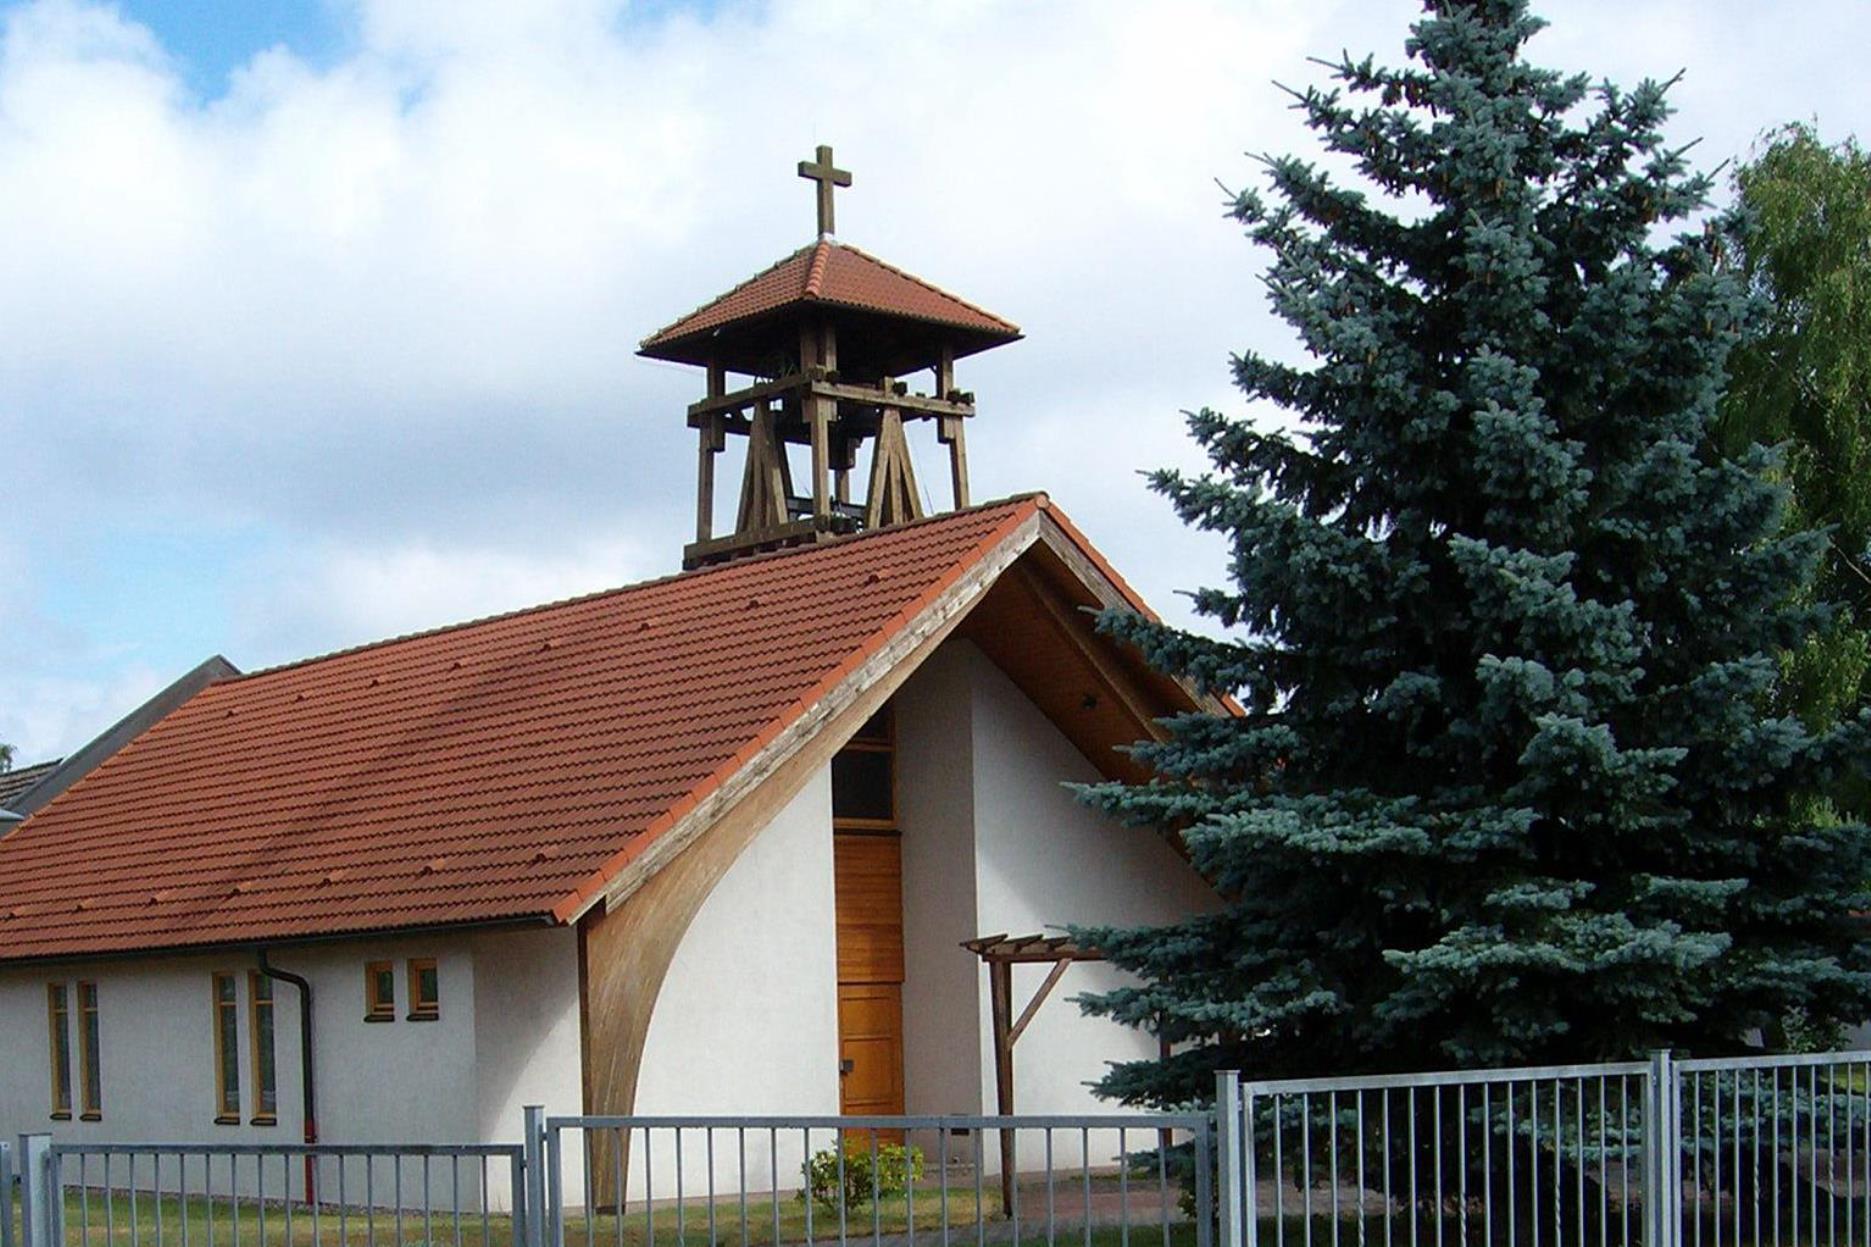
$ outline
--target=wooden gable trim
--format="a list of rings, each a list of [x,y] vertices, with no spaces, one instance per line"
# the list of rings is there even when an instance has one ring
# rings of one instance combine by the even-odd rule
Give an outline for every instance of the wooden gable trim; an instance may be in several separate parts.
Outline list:
[[[702,903],[751,841],[950,635],[995,581],[1038,539],[1037,514],[1025,520],[896,636],[830,690],[762,752],[625,867],[580,918],[580,939],[585,1111],[600,1114],[626,1114],[632,1110],[650,1021],[672,959]]]

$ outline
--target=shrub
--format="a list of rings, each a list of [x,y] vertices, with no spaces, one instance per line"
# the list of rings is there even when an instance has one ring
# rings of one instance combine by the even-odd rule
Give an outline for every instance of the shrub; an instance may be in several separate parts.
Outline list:
[[[808,1188],[798,1198],[809,1198],[822,1207],[835,1212],[841,1205],[849,1211],[877,1200],[905,1195],[911,1185],[922,1178],[924,1159],[920,1149],[887,1142],[856,1139],[815,1153],[802,1167]]]

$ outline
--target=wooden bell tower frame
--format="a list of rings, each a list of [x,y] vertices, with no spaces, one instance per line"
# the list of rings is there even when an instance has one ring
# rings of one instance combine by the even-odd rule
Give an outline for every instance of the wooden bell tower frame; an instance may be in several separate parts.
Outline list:
[[[920,519],[926,508],[909,445],[912,425],[932,421],[937,444],[947,452],[950,502],[957,509],[971,505],[965,423],[975,414],[973,396],[955,388],[955,358],[1019,338],[1018,328],[882,262],[832,241],[834,190],[851,184],[851,174],[835,166],[831,147],[819,146],[815,160],[799,162],[799,175],[817,183],[819,241],[644,343],[644,355],[705,366],[707,394],[687,408],[687,420],[698,436],[696,535],[684,551],[684,568]],[[745,455],[730,532],[714,532],[720,458],[731,438],[744,439]],[[796,480],[789,448],[809,451],[808,479]],[[898,374],[929,377],[928,392],[914,391]],[[858,274],[844,291],[832,288],[840,271]]]
[[[916,421],[935,421],[938,442],[948,449],[952,506],[970,506],[965,421],[974,414],[973,400],[954,391],[952,359],[946,355],[935,371],[935,394],[914,393],[894,377],[870,385],[837,378],[836,326],[824,323],[802,333],[801,357],[817,361],[775,380],[728,391],[725,369],[710,366],[708,397],[689,406],[687,423],[699,433],[696,541],[685,549],[684,567],[704,565],[745,552],[922,519],[924,507],[909,446],[907,426]],[[747,446],[733,531],[721,537],[712,533],[717,485],[716,457],[726,449],[729,434],[745,437]],[[797,443],[810,447],[810,480],[802,491],[794,483],[786,448]],[[854,499],[851,479],[867,446],[869,458],[864,495]]]

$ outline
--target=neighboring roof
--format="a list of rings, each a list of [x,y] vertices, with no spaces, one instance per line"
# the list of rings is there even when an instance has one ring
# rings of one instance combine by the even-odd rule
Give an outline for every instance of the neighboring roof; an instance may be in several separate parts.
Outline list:
[[[382,643],[210,684],[0,841],[0,960],[234,943],[471,923],[569,920],[649,841],[718,787],[975,569],[1034,526],[1048,501],[1031,495],[811,547],[764,555],[611,592]]]
[[[10,802],[22,794],[44,777],[52,773],[61,764],[59,759],[0,771],[0,810],[10,808]]]
[[[705,362],[686,347],[729,326],[756,320],[797,304],[814,303],[953,327],[980,337],[976,349],[1021,337],[1018,326],[860,250],[828,238],[820,238],[641,342],[640,351],[644,355],[693,363]]]
[[[0,809],[19,817],[30,816],[84,777],[135,738],[210,683],[239,674],[238,669],[220,655],[211,656],[133,710],[71,756],[59,762],[40,768],[33,781],[10,794],[4,794],[5,782],[18,772],[0,775]]]

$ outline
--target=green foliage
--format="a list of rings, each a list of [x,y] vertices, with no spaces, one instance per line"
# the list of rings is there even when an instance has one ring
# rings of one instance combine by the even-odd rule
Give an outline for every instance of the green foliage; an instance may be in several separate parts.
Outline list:
[[[1723,448],[1736,454],[1752,443],[1784,444],[1783,474],[1790,493],[1789,528],[1826,530],[1828,544],[1814,587],[1816,596],[1843,606],[1838,616],[1791,655],[1779,703],[1816,727],[1827,724],[1865,704],[1871,653],[1871,423],[1871,157],[1851,141],[1829,147],[1807,126],[1789,126],[1772,134],[1734,179],[1739,204],[1728,261],[1763,306],[1755,330],[1734,353],[1716,431]]]
[[[1431,0],[1398,70],[1348,58],[1296,105],[1351,183],[1293,156],[1266,160],[1270,194],[1241,193],[1233,215],[1271,256],[1266,288],[1310,357],[1301,365],[1245,353],[1232,366],[1254,416],[1199,412],[1188,421],[1213,470],[1151,478],[1186,522],[1229,539],[1229,582],[1196,595],[1220,640],[1113,613],[1103,623],[1163,669],[1239,698],[1243,715],[1177,717],[1167,741],[1137,746],[1158,780],[1087,789],[1087,798],[1120,818],[1178,838],[1225,901],[1215,912],[1166,927],[1078,931],[1141,981],[1086,1000],[1085,1007],[1187,1045],[1169,1060],[1116,1066],[1100,1089],[1131,1104],[1202,1101],[1219,1066],[1267,1076],[1629,1057],[1661,1045],[1707,1053],[1732,1048],[1797,1011],[1813,1027],[1871,1015],[1871,953],[1863,934],[1871,834],[1857,824],[1804,817],[1814,791],[1866,766],[1871,725],[1862,715],[1822,729],[1771,710],[1785,654],[1831,616],[1809,588],[1823,539],[1787,530],[1767,451],[1713,454],[1708,437],[1730,350],[1746,330],[1752,299],[1712,258],[1720,231],[1686,231],[1710,189],[1665,142],[1666,84],[1623,90],[1534,67],[1522,48],[1541,26],[1521,0]],[[1290,434],[1257,419],[1283,409]]]
[[[832,1212],[858,1209],[874,1201],[902,1197],[923,1175],[924,1159],[921,1149],[879,1141],[861,1140],[815,1152],[802,1167],[808,1188],[797,1196],[802,1200],[810,1196],[814,1203]]]
[[[14,750],[11,745],[0,743],[0,772],[10,770],[13,764]]]

